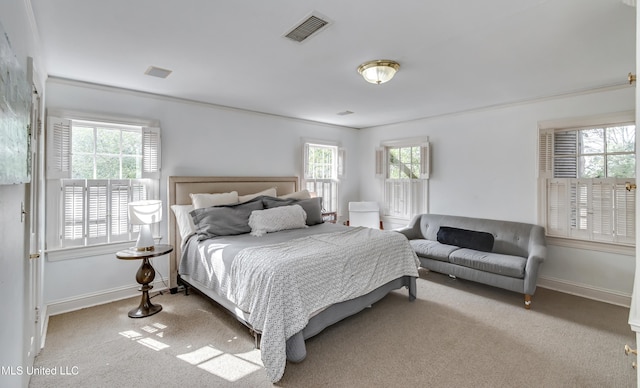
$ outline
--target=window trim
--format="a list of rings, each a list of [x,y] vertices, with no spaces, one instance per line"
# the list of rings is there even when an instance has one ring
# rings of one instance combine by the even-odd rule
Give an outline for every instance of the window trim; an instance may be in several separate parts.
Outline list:
[[[339,142],[306,138],[301,139],[302,147],[302,178],[301,187],[306,189],[308,180],[309,181],[335,184],[335,208],[325,208],[326,204],[323,202],[323,211],[336,212],[339,216],[341,215],[340,196],[340,188],[342,180],[344,180],[346,176],[346,151]],[[335,148],[335,178],[310,178],[308,171],[308,149],[310,145],[330,147]]]
[[[45,250],[47,261],[53,262],[58,261],[62,261],[97,256],[109,254],[113,255],[116,251],[129,248],[135,243],[135,239],[128,241],[124,241],[91,245],[85,246],[64,247],[58,248],[53,248]]]
[[[47,199],[48,207],[46,211],[51,220],[48,224],[49,232],[45,232],[47,248],[44,252],[51,253],[50,261],[63,260],[67,258],[78,258],[110,252],[121,247],[129,247],[135,239],[135,232],[130,232],[129,236],[116,241],[91,243],[76,245],[60,246],[60,236],[63,231],[62,226],[64,220],[62,206],[62,197],[63,179],[70,179],[71,169],[71,162],[70,153],[65,155],[65,150],[70,151],[70,146],[55,147],[70,141],[72,121],[87,122],[94,125],[103,123],[108,126],[124,129],[128,127],[138,127],[142,136],[142,166],[141,177],[132,180],[150,180],[146,185],[147,191],[147,197],[156,199],[160,197],[159,191],[161,160],[161,140],[160,129],[156,120],[145,120],[63,110],[52,110],[47,117],[47,156],[46,178],[52,188],[47,190],[48,194],[57,197]],[[53,130],[56,123],[61,124],[61,130],[68,131],[67,137],[57,144]],[[152,229],[157,233],[160,225],[155,224]],[[64,257],[58,254],[58,252],[64,252]],[[83,240],[88,242],[86,235]]]
[[[380,182],[380,186],[383,208],[382,216],[388,218],[407,221],[420,212],[424,212],[428,211],[429,201],[429,187],[428,183],[430,174],[431,166],[430,145],[428,137],[413,137],[411,138],[381,141],[380,145],[375,151],[375,174]],[[406,147],[420,147],[421,156],[420,165],[420,177],[416,179],[393,179],[388,177],[388,158],[389,148],[403,148]],[[411,204],[410,213],[408,217],[398,214],[391,214],[389,211],[389,202],[387,199],[387,184],[394,181],[405,181],[410,182],[410,186],[421,184],[424,197],[420,204],[421,209],[414,209],[415,202]]]
[[[553,179],[553,135],[555,131],[579,130],[591,127],[625,125],[631,124],[636,125],[636,139],[638,129],[636,124],[634,111],[623,111],[606,114],[542,121],[538,122],[537,141],[538,148],[537,153],[537,181],[538,191],[537,195],[538,213],[538,223],[545,227],[545,234],[549,245],[578,249],[592,250],[630,256],[635,255],[635,247],[638,241],[634,245],[619,243],[581,239],[569,236],[548,235],[547,226],[547,214],[548,210],[547,195],[547,185],[548,179]],[[636,143],[636,158],[638,153]],[[597,178],[585,178],[589,179],[599,179]],[[636,228],[638,223],[636,218]]]

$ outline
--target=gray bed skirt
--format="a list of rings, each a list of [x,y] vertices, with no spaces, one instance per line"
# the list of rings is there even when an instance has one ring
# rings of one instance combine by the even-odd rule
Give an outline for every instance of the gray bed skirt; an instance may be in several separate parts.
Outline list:
[[[316,335],[329,326],[357,313],[367,307],[380,300],[390,292],[401,287],[407,287],[409,292],[409,300],[413,302],[416,298],[416,278],[411,276],[406,276],[393,280],[362,296],[346,301],[332,305],[310,319],[305,328],[288,339],[286,343],[286,348],[287,360],[294,362],[301,362],[306,356],[306,351],[305,340]]]
[[[390,292],[403,287],[407,287],[409,300],[413,302],[416,298],[416,278],[412,276],[404,276],[389,282],[362,296],[336,304],[330,306],[314,316],[310,319],[305,328],[288,339],[286,343],[286,348],[287,360],[294,362],[300,362],[306,358],[306,351],[305,340],[314,336],[333,324],[353,315],[377,302]],[[182,283],[185,287],[191,287],[212,301],[218,304],[238,319],[243,324],[249,328],[252,332],[256,332],[248,323],[245,317],[239,316],[223,304],[211,297],[197,286],[179,276],[178,283]]]

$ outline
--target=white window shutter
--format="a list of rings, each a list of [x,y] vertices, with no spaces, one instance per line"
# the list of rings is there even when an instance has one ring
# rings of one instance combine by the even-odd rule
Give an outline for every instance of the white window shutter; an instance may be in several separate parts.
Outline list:
[[[590,239],[590,213],[590,193],[591,183],[587,180],[570,179],[569,182],[571,213],[569,235],[571,237],[583,239]]]
[[[60,240],[63,246],[75,246],[84,244],[85,230],[85,180],[63,180],[61,186],[61,198],[62,214]]]
[[[421,144],[420,151],[420,179],[429,179],[430,171],[430,144],[428,142]]]
[[[636,228],[636,222],[635,218],[636,212],[636,189],[626,190],[626,182],[635,183],[635,179],[618,179],[614,185],[615,195],[615,214],[614,212],[615,222],[614,228],[616,243],[635,244]]]
[[[345,179],[346,175],[346,150],[343,148],[338,148],[338,153],[337,151],[338,156],[337,169],[337,177],[340,181],[340,179]]]
[[[565,180],[548,179],[547,182],[547,230],[548,235],[561,236],[568,236],[569,215],[570,203],[569,204],[568,186]]]
[[[128,205],[130,196],[130,181],[126,180],[112,180],[110,183],[110,191],[111,213],[109,217],[111,233],[110,234],[110,242],[127,240],[129,236]]]
[[[64,119],[51,116],[47,118],[47,158],[46,175],[48,179],[64,179],[71,178],[71,140],[72,136],[71,127],[71,120]]]
[[[304,143],[303,148],[303,179],[306,180],[311,179],[311,175],[309,163],[309,143]]]
[[[553,129],[540,129],[539,133],[538,152],[539,161],[538,162],[538,178],[552,178],[553,166]]]
[[[87,183],[87,209],[86,213],[87,233],[87,244],[107,243],[108,227],[108,208],[107,204],[109,200],[109,182],[106,180],[89,180]]]
[[[603,180],[593,180],[591,188],[591,232],[594,240],[605,241],[611,242],[613,239],[613,197],[614,193],[612,184]]]
[[[142,178],[159,179],[160,177],[161,163],[161,143],[160,128],[154,127],[142,127]]]
[[[375,177],[379,179],[384,179],[385,177],[385,151],[384,147],[380,147],[375,149]]]

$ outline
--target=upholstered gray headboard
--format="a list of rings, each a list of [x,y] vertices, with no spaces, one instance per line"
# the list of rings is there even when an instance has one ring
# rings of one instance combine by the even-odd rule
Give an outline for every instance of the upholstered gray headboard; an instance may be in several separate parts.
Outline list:
[[[275,187],[278,195],[288,194],[299,190],[299,177],[221,177],[199,176],[169,176],[168,183],[169,243],[174,247],[174,251],[170,254],[170,289],[177,288],[177,268],[178,261],[181,256],[180,235],[174,214],[169,208],[173,205],[187,205],[191,203],[190,193],[219,193],[237,191],[239,195],[245,195],[255,193]]]

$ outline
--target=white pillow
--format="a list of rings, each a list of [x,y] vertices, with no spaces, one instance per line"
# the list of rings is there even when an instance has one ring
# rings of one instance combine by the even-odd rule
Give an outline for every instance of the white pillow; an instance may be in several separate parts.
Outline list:
[[[303,190],[279,196],[278,198],[289,199],[307,199],[311,198],[309,191],[306,189]]]
[[[234,204],[238,203],[238,195],[237,191],[233,191],[226,193],[217,193],[211,194],[205,193],[189,194],[191,198],[194,209],[204,208],[213,206]]]
[[[306,228],[306,213],[302,207],[298,204],[289,206],[283,206],[262,210],[253,210],[249,218],[249,225],[251,228],[251,235],[256,236],[261,236],[267,233],[291,229]]]
[[[276,197],[277,193],[275,186],[274,188],[270,188],[257,193],[252,194],[242,195],[238,197],[238,201],[239,203],[243,203],[262,195]]]
[[[172,205],[171,208],[175,215],[179,231],[182,241],[183,241],[196,231],[196,227],[190,214],[191,211],[195,209],[193,205]]]

